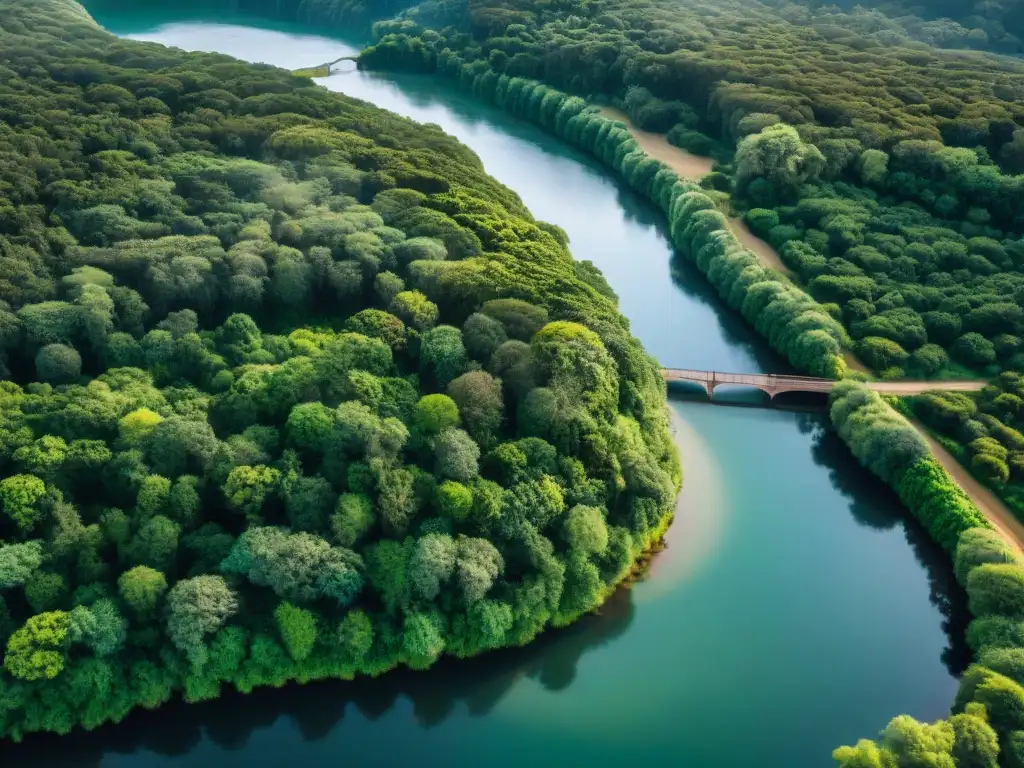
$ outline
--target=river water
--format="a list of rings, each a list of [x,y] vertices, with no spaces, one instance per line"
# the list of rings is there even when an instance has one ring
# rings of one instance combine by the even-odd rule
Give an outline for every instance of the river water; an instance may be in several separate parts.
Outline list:
[[[265,766],[509,766],[665,764],[703,768],[814,767],[828,764],[831,748],[873,734],[898,712],[932,720],[947,713],[966,654],[962,642],[964,606],[943,556],[905,516],[893,495],[861,469],[825,424],[823,414],[742,407],[762,396],[756,393],[723,393],[733,407],[674,397],[686,483],[667,544],[644,581],[618,594],[597,614],[523,649],[506,650],[466,662],[445,661],[427,673],[397,672],[376,680],[296,686],[132,715],[124,724],[66,738],[39,737],[0,752],[8,765],[123,768],[255,768]],[[594,260],[616,291],[633,331],[664,365],[741,372],[788,370],[711,292],[700,274],[673,259],[660,216],[591,160],[538,130],[427,79],[351,72],[320,81],[326,86],[424,122],[435,122],[479,153],[488,172],[519,193],[534,214],[567,230],[575,257]],[[119,15],[94,11],[99,21],[120,35],[296,68],[334,59],[356,48],[307,29],[246,19]]]

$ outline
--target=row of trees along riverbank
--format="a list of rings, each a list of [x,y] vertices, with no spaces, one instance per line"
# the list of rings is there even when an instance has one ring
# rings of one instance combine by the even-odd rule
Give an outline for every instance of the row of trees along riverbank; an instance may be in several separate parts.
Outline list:
[[[1024,255],[1021,166],[1014,160],[1024,138],[1019,62],[876,45],[870,52],[821,39],[807,41],[801,24],[792,24],[761,4],[717,0],[694,8],[657,0],[603,0],[545,14],[525,5],[515,11],[475,0],[462,18],[458,1],[444,4],[454,12],[443,24],[430,14],[440,4],[426,1],[403,18],[374,26],[377,42],[365,55],[373,66],[420,72],[445,72],[453,55],[475,75],[526,77],[573,94],[621,105],[638,128],[666,133],[667,141],[692,152],[715,155],[721,164],[701,181],[709,197],[743,211],[751,230],[772,244],[788,268],[854,339],[858,356],[884,377],[955,378],[1024,369],[1024,315],[1018,301],[1024,293]],[[415,22],[445,26],[442,30],[425,29]]]
[[[918,431],[877,393],[849,380],[838,385],[830,402],[833,425],[860,461],[897,490],[902,501],[955,560],[958,580],[968,591],[974,616],[968,639],[978,661],[965,676],[950,719],[923,725],[907,716],[895,717],[876,742],[865,740],[836,750],[835,757],[842,766],[996,766],[1001,753],[1004,766],[1024,766],[1024,565],[1018,553],[990,528],[981,512],[932,456]],[[735,240],[711,196],[645,154],[622,124],[603,117],[583,100],[533,81],[497,74],[481,62],[465,63],[447,51],[438,56],[437,69],[474,95],[540,125],[588,151],[619,172],[633,188],[655,202],[668,216],[673,244],[696,263],[730,306],[736,309],[797,366],[818,375],[841,376],[844,370],[840,352],[847,339],[841,325],[815,300],[776,273],[765,268]],[[388,66],[388,57],[370,48],[360,58],[361,67]]]
[[[854,381],[838,383],[830,397],[830,416],[836,430],[860,462],[896,490],[904,504],[953,559],[956,579],[966,589],[973,618],[966,635],[976,662],[965,672],[949,718],[927,725],[905,715],[894,718],[875,741],[865,739],[836,750],[833,756],[843,768],[899,768],[924,765],[964,768],[1015,768],[1024,765],[1024,563],[1021,553],[988,525],[983,515],[933,457],[920,433],[879,395]]]
[[[732,309],[736,310],[798,368],[818,376],[840,378],[847,372],[842,352],[849,340],[841,324],[810,296],[778,272],[763,267],[755,256],[742,246],[731,231],[726,217],[698,184],[682,179],[663,163],[646,155],[623,124],[602,116],[596,106],[535,81],[495,74],[484,62],[466,63],[448,50],[438,57],[437,71],[457,82],[462,89],[511,113],[541,125],[572,144],[592,154],[617,171],[631,187],[654,202],[668,217],[673,246],[693,260]],[[359,58],[360,67],[387,67],[391,62],[390,53],[370,47]]]
[[[657,364],[631,334],[601,273],[572,259],[561,230],[536,222],[515,194],[485,174],[478,157],[445,133],[323,89],[280,69],[114,38],[70,0],[0,1],[0,440],[0,738],[95,727],[182,695],[188,702],[216,698],[226,685],[242,691],[288,682],[381,673],[400,664],[425,669],[445,653],[461,657],[528,641],[599,606],[668,524],[681,479]]]

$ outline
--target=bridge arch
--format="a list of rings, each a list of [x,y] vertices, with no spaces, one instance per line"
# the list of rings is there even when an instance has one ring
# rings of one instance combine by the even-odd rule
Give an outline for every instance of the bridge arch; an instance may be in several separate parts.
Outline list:
[[[721,385],[740,385],[755,388],[767,394],[772,401],[779,394],[794,392],[804,392],[829,394],[836,383],[836,380],[785,374],[743,374],[685,369],[661,369],[661,374],[667,382],[680,381],[696,384],[704,390],[709,400],[713,400],[714,391]],[[943,381],[868,381],[866,387],[882,394],[911,395],[933,390],[966,391],[979,391],[988,383],[983,380],[947,380]]]
[[[829,393],[835,382],[829,379],[775,374],[741,374],[681,369],[663,369],[662,374],[666,381],[683,381],[696,384],[703,389],[709,398],[713,400],[715,390],[724,385],[734,385],[755,388],[765,393],[772,401],[776,395],[786,392],[812,392]]]

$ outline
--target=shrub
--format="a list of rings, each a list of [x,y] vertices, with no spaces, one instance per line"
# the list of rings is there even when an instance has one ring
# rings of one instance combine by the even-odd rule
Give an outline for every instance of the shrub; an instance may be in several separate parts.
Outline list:
[[[1020,564],[1020,556],[1016,549],[1009,544],[1002,534],[987,528],[976,528],[964,531],[960,536],[957,544],[954,561],[954,572],[961,585],[966,585],[969,572],[978,566],[988,563],[1003,563]]]
[[[81,375],[82,367],[82,358],[74,348],[64,344],[54,343],[40,349],[35,358],[35,363],[37,375],[41,381],[57,384],[64,384],[75,380]]]
[[[1024,567],[1016,563],[986,563],[973,568],[968,575],[966,585],[972,613],[977,616],[995,614],[1018,620],[1024,618]]]

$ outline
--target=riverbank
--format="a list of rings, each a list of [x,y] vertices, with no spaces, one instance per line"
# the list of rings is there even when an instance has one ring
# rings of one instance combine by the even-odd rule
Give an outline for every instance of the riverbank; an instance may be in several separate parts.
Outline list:
[[[668,142],[665,135],[641,130],[632,123],[626,113],[614,107],[602,106],[597,113],[603,116],[624,124],[639,146],[649,156],[663,163],[674,171],[682,178],[693,181],[698,181],[712,171],[714,163],[713,158],[695,155]],[[764,266],[784,274],[792,279],[795,275],[784,263],[775,249],[768,243],[754,234],[745,221],[737,217],[728,217],[729,226],[733,234],[742,245],[753,253]]]
[[[994,528],[1008,541],[1024,552],[1024,525],[995,493],[979,481],[938,441],[933,437],[925,425],[915,418],[910,421],[924,438],[932,455],[942,465],[955,481],[970,497]]]
[[[295,762],[314,768],[332,766],[340,753],[359,764],[420,764],[424,766],[515,768],[516,764],[658,762],[741,768],[764,760],[763,743],[782,743],[790,768],[819,768],[834,745],[873,729],[896,708],[926,719],[940,716],[955,687],[945,650],[956,643],[947,622],[949,568],[929,551],[920,531],[905,533],[901,511],[890,493],[855,464],[818,415],[676,403],[720,470],[733,480],[705,507],[725,522],[718,544],[681,580],[672,575],[687,529],[672,525],[669,546],[646,577],[597,615],[524,648],[446,664],[436,671],[232,696],[215,703],[141,713],[122,726],[71,739],[65,762],[52,760],[58,739],[37,739],[33,748],[3,754],[11,765],[57,765],[74,768],[115,762],[123,768],[247,767]],[[785,365],[736,313],[727,311],[707,280],[668,244],[664,217],[597,162],[527,121],[517,120],[430,78],[356,73],[324,81],[326,85],[425,123],[436,123],[476,151],[488,173],[517,191],[528,208],[568,233],[575,257],[594,261],[614,288],[633,333],[664,363],[743,372],[780,371]],[[336,57],[339,43],[308,30],[242,30],[223,23],[132,31],[178,47],[231,46],[231,53],[292,67]],[[641,687],[641,704],[623,709],[620,702]],[[734,739],[735,722],[749,723],[747,740]],[[793,633],[793,627],[810,625],[814,631]],[[692,469],[687,488],[698,488]]]
[[[646,571],[639,576],[642,580],[652,582],[653,586],[644,592],[642,599],[648,601],[656,599],[676,588],[680,583],[692,578],[721,551],[727,521],[724,516],[728,509],[724,470],[715,459],[715,454],[703,436],[670,401],[669,405],[670,427],[677,450],[685,460],[683,485],[677,498],[673,521],[663,537],[661,550],[651,557]]]

